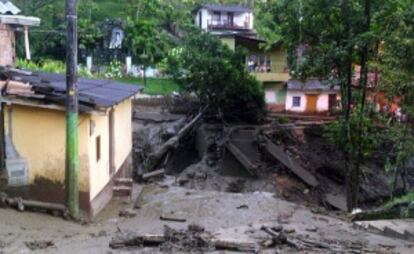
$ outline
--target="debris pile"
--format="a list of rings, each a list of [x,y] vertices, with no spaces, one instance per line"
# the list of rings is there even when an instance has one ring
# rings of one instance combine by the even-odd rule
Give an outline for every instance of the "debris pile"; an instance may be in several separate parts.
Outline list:
[[[214,250],[214,246],[212,246],[208,239],[212,237],[209,232],[206,232],[204,228],[200,226],[195,224],[190,224],[186,230],[176,230],[170,227],[165,226],[164,232],[165,242],[160,246],[160,250],[166,252],[175,252],[173,253],[181,252],[190,253],[188,252],[197,253],[203,253],[208,252]]]
[[[192,117],[179,117],[163,112],[150,114],[137,110],[135,114],[134,122],[137,127],[134,134],[135,155],[139,162],[135,167],[139,179],[147,181],[155,181],[165,175],[172,175],[176,177],[176,184],[187,188],[201,190],[215,190],[229,192],[252,192],[261,191],[270,192],[281,198],[307,205],[324,206],[329,209],[346,211],[345,177],[346,173],[344,159],[339,151],[324,140],[323,133],[323,124],[333,120],[329,118],[318,122],[312,117],[310,122],[305,118],[295,119],[288,123],[280,123],[276,121],[263,125],[232,125],[219,123],[199,114]],[[361,167],[364,177],[361,181],[361,190],[360,201],[363,210],[389,197],[390,191],[387,177],[380,160],[368,161]]]

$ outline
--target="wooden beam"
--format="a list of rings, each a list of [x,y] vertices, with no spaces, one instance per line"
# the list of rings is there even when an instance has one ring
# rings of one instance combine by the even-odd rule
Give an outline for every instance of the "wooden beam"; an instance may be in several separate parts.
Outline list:
[[[31,54],[30,50],[29,37],[28,26],[24,26],[24,34],[25,46],[26,60],[31,60]]]

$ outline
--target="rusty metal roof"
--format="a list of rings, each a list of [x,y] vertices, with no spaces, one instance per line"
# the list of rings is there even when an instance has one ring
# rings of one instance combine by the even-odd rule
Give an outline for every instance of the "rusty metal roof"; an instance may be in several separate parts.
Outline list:
[[[15,15],[20,13],[22,11],[14,5],[11,1],[7,0],[0,0],[0,14],[8,14]]]

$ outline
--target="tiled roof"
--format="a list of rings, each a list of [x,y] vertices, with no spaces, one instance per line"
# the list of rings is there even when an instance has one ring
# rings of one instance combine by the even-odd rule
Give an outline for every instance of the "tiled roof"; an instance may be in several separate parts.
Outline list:
[[[10,14],[15,15],[20,13],[22,11],[14,5],[11,1],[7,0],[0,0],[0,14]]]

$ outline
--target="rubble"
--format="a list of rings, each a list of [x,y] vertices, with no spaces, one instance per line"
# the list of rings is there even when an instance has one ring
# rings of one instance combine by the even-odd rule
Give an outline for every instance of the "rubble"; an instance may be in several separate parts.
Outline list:
[[[53,247],[55,246],[53,241],[49,241],[41,240],[43,241],[37,240],[35,241],[25,242],[26,247],[30,249],[32,251],[39,250],[43,250],[48,248]]]

